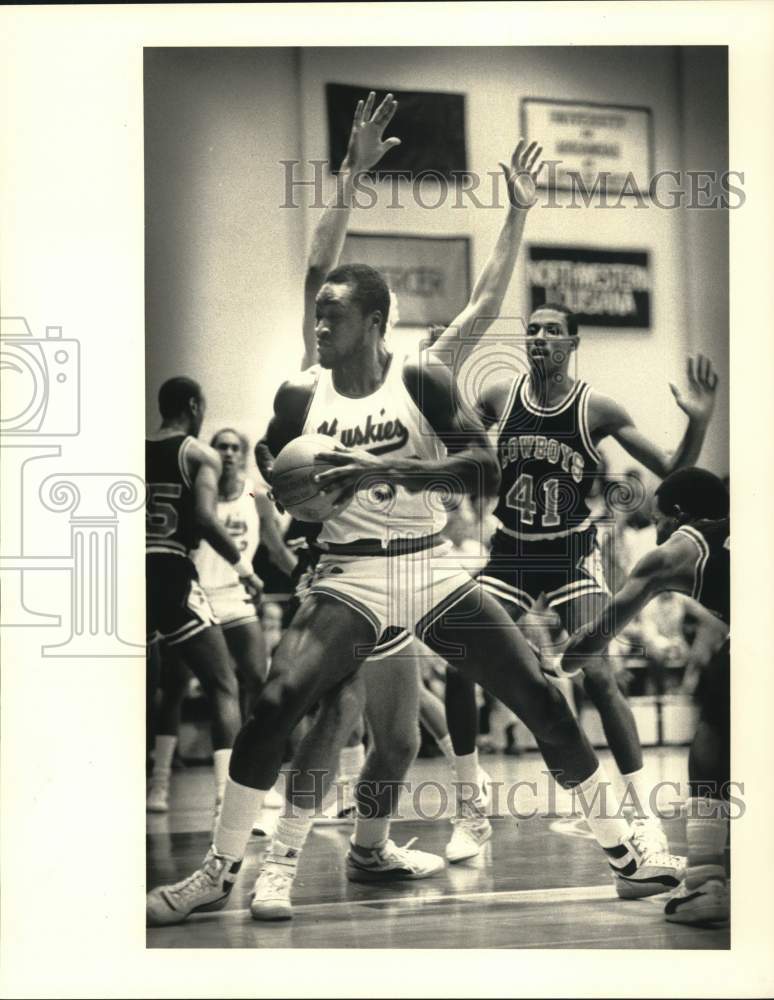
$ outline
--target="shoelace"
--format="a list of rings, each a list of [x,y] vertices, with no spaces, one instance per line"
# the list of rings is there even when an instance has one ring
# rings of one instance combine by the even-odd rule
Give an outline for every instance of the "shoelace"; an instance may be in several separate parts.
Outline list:
[[[168,891],[178,896],[183,900],[203,890],[212,889],[215,882],[225,862],[214,856],[205,862],[202,868],[196,871],[185,879],[170,887]]]
[[[409,850],[416,841],[418,837],[414,836],[405,844],[399,847],[392,840],[388,840],[380,852],[385,859],[392,861],[397,861],[409,867],[413,868],[413,864],[410,860],[409,856]]]
[[[481,824],[486,818],[484,808],[484,800],[480,799],[475,802],[466,799],[459,802],[460,815],[451,817],[452,825],[461,827]]]
[[[656,829],[649,823],[633,823],[632,841],[642,857],[652,864],[670,866],[679,864],[679,859],[669,853],[664,847],[664,837],[660,830]]]
[[[256,891],[259,884],[264,885],[273,893],[284,892],[289,884],[293,879],[293,875],[290,870],[283,870],[283,868],[274,864],[268,863],[261,872],[256,884]]]

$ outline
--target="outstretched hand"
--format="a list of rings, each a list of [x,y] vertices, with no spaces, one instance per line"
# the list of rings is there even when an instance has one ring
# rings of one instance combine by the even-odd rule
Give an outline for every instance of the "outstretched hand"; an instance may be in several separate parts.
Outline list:
[[[687,369],[688,387],[687,391],[682,391],[673,383],[669,383],[677,404],[688,416],[692,420],[708,422],[714,410],[718,377],[709,358],[701,354],[695,356],[689,356],[687,360]]]
[[[357,172],[368,170],[381,160],[387,151],[401,144],[401,140],[397,138],[382,140],[382,136],[394,115],[399,104],[389,92],[374,112],[375,92],[371,91],[365,101],[359,100],[355,113],[347,151],[342,168]]]
[[[526,140],[521,138],[514,151],[509,166],[501,161],[499,165],[504,173],[510,203],[514,208],[527,209],[533,206],[537,202],[536,189],[537,178],[543,166],[540,156],[543,148],[534,141],[528,145]]]

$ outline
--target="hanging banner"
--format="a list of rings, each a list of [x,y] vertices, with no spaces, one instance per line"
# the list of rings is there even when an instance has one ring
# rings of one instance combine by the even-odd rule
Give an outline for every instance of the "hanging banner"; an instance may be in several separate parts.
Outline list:
[[[521,102],[522,134],[540,142],[543,147],[542,159],[558,164],[550,171],[545,168],[538,185],[556,190],[578,189],[579,183],[589,192],[598,184],[610,194],[648,192],[653,171],[652,113],[649,108],[527,98]]]
[[[650,259],[648,251],[608,250],[604,249],[533,245],[529,247],[527,270],[530,303],[532,310],[547,302],[562,302],[576,314],[581,325],[604,327],[651,328],[651,282]]]
[[[462,311],[469,298],[469,239],[465,237],[432,237],[399,235],[350,233],[346,239],[341,258],[342,263],[365,263],[380,271],[397,297],[399,318],[396,325],[416,327],[449,323]]]

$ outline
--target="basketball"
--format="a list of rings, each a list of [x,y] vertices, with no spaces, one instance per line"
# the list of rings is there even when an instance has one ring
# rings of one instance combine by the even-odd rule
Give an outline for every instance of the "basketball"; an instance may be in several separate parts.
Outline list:
[[[333,450],[337,442],[335,438],[321,434],[306,434],[295,439],[283,448],[275,461],[272,477],[272,491],[276,500],[297,520],[308,522],[323,522],[340,511],[341,507],[334,510],[340,492],[320,493],[318,484],[313,481],[313,476],[335,466],[327,463],[315,461],[315,455],[320,452]]]

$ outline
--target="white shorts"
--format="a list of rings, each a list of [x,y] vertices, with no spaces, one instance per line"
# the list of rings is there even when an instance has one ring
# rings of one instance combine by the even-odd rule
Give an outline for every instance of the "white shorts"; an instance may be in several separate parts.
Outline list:
[[[209,589],[204,589],[215,616],[223,630],[258,619],[256,608],[241,583],[225,587]]]
[[[438,546],[413,553],[393,556],[347,556],[325,553],[320,558],[306,594],[323,594],[347,604],[362,614],[373,626],[376,642],[386,629],[402,629],[421,638],[435,621],[478,586],[452,553],[452,543],[445,542]]]

